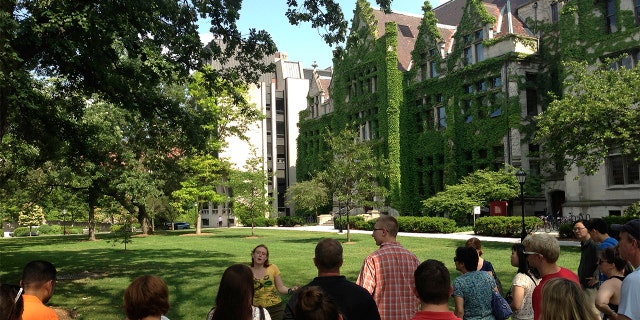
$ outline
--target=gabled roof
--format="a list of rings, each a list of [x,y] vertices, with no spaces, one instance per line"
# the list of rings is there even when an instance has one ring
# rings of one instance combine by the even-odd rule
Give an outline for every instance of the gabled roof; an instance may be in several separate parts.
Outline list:
[[[422,16],[399,13],[393,13],[385,14],[382,10],[373,9],[374,14],[378,24],[378,37],[382,37],[385,33],[385,26],[386,22],[394,22],[397,24],[398,32],[398,66],[399,70],[404,71],[408,70],[411,60],[411,53],[415,45],[418,34],[418,27],[421,22]]]
[[[524,35],[531,35],[528,31],[523,23],[516,14],[516,9],[524,4],[530,2],[530,0],[482,0],[483,4],[487,11],[490,15],[496,17],[496,25],[494,25],[494,36],[498,37],[512,33]],[[461,20],[467,0],[451,0],[433,9],[439,23],[447,25],[457,26]]]

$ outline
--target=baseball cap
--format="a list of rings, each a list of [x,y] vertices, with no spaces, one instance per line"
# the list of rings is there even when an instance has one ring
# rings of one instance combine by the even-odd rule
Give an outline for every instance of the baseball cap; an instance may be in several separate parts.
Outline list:
[[[627,232],[636,239],[640,239],[640,219],[634,219],[629,221],[624,224],[612,224],[610,228],[613,230],[620,232],[621,231]]]

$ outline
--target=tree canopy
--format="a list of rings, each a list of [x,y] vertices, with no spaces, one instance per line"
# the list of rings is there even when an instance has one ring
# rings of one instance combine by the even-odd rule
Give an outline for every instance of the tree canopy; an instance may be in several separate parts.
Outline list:
[[[561,98],[557,97],[542,114],[537,117],[537,130],[535,140],[545,146],[541,155],[566,169],[576,165],[584,169],[588,175],[597,172],[608,156],[614,152],[640,159],[640,79],[640,68],[626,69],[611,69],[607,65],[589,66],[585,63],[569,62],[564,66],[569,77],[564,81],[565,91]]]

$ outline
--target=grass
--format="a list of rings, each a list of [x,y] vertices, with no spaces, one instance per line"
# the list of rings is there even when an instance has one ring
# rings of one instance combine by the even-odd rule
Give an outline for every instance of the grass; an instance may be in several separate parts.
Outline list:
[[[225,268],[236,263],[246,263],[250,261],[250,252],[257,244],[265,243],[270,249],[270,261],[278,266],[282,273],[284,283],[288,286],[306,284],[317,275],[312,260],[315,245],[322,237],[332,237],[344,242],[347,236],[332,233],[267,229],[256,229],[256,237],[250,237],[250,230],[243,228],[206,230],[203,236],[192,236],[193,230],[167,231],[151,236],[137,236],[124,252],[124,244],[115,244],[110,235],[98,235],[98,241],[86,241],[84,236],[44,236],[25,238],[0,239],[0,282],[17,284],[23,266],[29,261],[37,259],[48,260],[55,264],[61,277],[73,275],[94,275],[74,280],[58,280],[55,293],[49,305],[76,311],[79,319],[123,319],[122,298],[124,290],[135,277],[145,274],[159,275],[169,285],[171,308],[167,316],[171,319],[203,319],[214,303],[220,278]],[[458,240],[399,237],[399,242],[417,255],[420,260],[435,259],[443,261],[450,270],[453,279],[458,275],[452,261],[456,247],[464,245],[463,241]],[[341,271],[350,280],[355,281],[364,258],[377,247],[369,234],[352,234],[352,243],[343,244],[345,261]],[[510,266],[511,243],[485,242],[483,244],[484,258],[492,262],[506,293],[516,269]],[[578,247],[563,247],[559,264],[572,270],[577,270],[580,254]]]

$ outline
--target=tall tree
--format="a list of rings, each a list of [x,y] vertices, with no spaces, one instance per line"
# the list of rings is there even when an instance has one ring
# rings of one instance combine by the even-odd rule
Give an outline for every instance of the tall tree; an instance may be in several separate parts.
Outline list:
[[[328,149],[324,157],[328,167],[316,177],[327,186],[334,200],[345,207],[348,220],[351,209],[359,207],[373,207],[382,205],[389,191],[381,183],[386,177],[388,170],[388,161],[375,157],[369,142],[360,141],[356,133],[347,129],[335,134],[328,134],[326,142]],[[350,241],[350,229],[347,222],[347,241]]]
[[[564,80],[565,91],[562,98],[557,97],[542,114],[537,117],[537,129],[535,140],[544,146],[541,156],[563,168],[567,169],[574,165],[582,167],[588,175],[597,172],[608,156],[613,153],[619,153],[640,160],[640,107],[640,68],[611,70],[607,65],[589,66],[585,63],[569,62],[565,66],[568,77]]]
[[[245,225],[251,224],[251,235],[254,236],[255,219],[259,217],[263,218],[272,212],[271,198],[267,195],[267,186],[270,179],[269,175],[264,166],[262,157],[257,156],[254,149],[252,157],[248,158],[242,170],[232,170],[230,177],[230,185],[232,190],[233,212]]]

